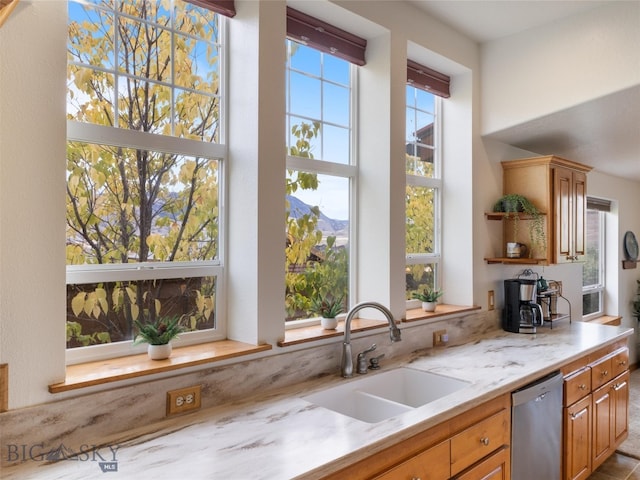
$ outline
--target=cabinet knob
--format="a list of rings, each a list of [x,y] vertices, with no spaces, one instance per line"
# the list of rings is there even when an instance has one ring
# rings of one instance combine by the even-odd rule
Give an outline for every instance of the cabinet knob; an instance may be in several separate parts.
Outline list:
[[[618,365],[621,366],[625,366],[627,362],[624,360],[622,360],[618,362]]]
[[[421,480],[421,478],[419,477],[412,477],[411,480]]]
[[[587,388],[586,384],[580,384],[578,388],[581,390],[586,390]]]
[[[484,445],[484,446],[488,446],[490,442],[490,441],[488,437],[483,437],[480,439],[480,443]]]
[[[608,375],[608,371],[607,370],[603,370],[605,371],[602,371],[601,375],[602,377],[606,377]]]

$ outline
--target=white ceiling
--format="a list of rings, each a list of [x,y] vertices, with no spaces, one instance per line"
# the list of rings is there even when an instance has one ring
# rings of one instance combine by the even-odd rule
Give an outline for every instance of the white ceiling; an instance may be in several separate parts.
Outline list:
[[[634,87],[527,123],[514,126],[491,135],[489,137],[541,155],[554,154],[581,162],[608,174],[640,181],[640,85]],[[501,38],[565,18],[606,4],[610,1],[572,0],[568,1],[544,0],[523,1],[487,0],[406,0],[440,21],[479,43]]]

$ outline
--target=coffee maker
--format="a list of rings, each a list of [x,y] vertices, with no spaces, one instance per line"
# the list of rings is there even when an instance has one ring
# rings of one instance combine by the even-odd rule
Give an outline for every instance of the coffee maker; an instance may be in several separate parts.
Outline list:
[[[505,306],[502,317],[502,326],[505,331],[516,333],[536,333],[536,327],[544,324],[543,312],[541,306],[536,303],[536,281],[534,280],[517,278],[504,280],[505,298]]]

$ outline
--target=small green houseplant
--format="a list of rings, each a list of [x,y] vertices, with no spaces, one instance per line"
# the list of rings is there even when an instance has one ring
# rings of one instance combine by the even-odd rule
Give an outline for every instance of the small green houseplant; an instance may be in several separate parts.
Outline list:
[[[148,343],[148,354],[151,359],[156,360],[167,358],[170,356],[172,348],[170,341],[178,337],[184,330],[184,328],[180,323],[180,317],[175,316],[173,317],[160,317],[152,322],[142,322],[139,320],[134,320],[134,324],[138,332],[133,344]]]
[[[437,299],[443,295],[442,291],[428,287],[421,292],[413,292],[412,297],[421,301],[423,310],[432,312],[435,311]]]
[[[546,253],[546,236],[544,228],[544,219],[537,207],[527,198],[518,194],[505,194],[493,205],[493,211],[505,213],[505,218],[512,218],[513,229],[512,233],[513,237],[513,242],[517,242],[519,227],[520,214],[523,214],[530,218],[529,229],[529,238],[530,242],[529,249],[529,256],[532,257],[534,250],[539,249]]]
[[[338,326],[336,316],[343,312],[343,297],[333,297],[329,295],[323,296],[319,294],[311,298],[309,309],[310,313],[321,317],[321,325],[326,329],[334,329]]]

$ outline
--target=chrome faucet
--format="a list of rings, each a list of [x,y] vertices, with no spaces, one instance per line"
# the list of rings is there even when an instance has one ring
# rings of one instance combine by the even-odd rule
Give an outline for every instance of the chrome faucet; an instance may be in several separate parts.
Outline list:
[[[392,342],[401,341],[401,331],[397,326],[390,310],[381,304],[376,302],[361,302],[353,307],[346,316],[345,325],[341,366],[341,373],[343,377],[348,378],[353,376],[353,362],[351,344],[351,322],[357,312],[365,308],[373,308],[383,313],[389,323],[390,337]]]

